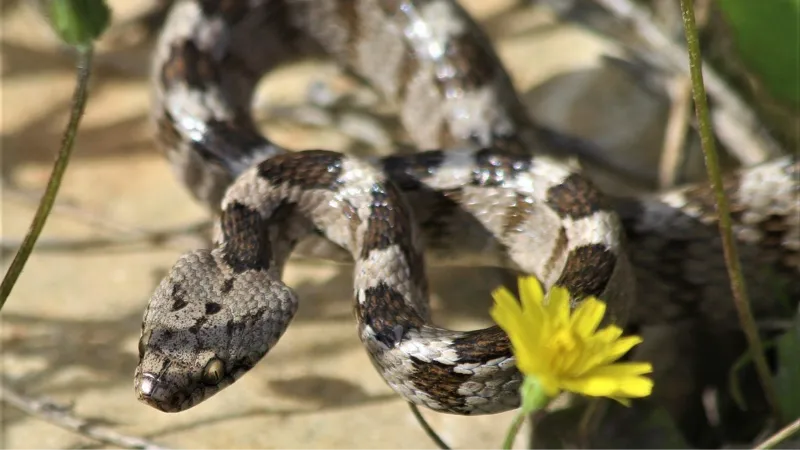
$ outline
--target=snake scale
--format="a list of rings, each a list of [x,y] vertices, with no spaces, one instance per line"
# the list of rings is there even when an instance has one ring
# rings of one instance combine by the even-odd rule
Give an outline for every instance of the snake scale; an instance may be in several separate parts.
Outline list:
[[[278,342],[298,308],[298,298],[281,280],[284,265],[293,251],[354,262],[354,309],[359,335],[377,371],[396,392],[409,401],[443,412],[470,415],[496,413],[517,407],[520,379],[507,336],[497,327],[464,332],[443,329],[430,322],[425,263],[498,266],[534,275],[547,286],[566,285],[577,301],[590,294],[605,299],[614,318],[639,323],[658,322],[686,313],[725,317],[735,313],[728,305],[729,291],[717,239],[711,191],[698,185],[643,198],[610,198],[597,190],[572,159],[561,155],[539,136],[485,34],[455,1],[446,0],[187,0],[174,3],[155,48],[153,69],[154,117],[159,141],[180,178],[197,199],[219,212],[213,248],[183,254],[154,292],[144,316],[134,388],[140,400],[166,413],[185,410],[212,396],[247,372]],[[285,62],[311,56],[327,56],[364,80],[396,106],[401,123],[418,149],[439,149],[365,160],[327,150],[286,151],[261,134],[251,118],[251,97],[261,77]],[[767,268],[792,296],[800,293],[800,220],[798,216],[798,161],[785,157],[732,175],[726,185],[733,202],[735,226],[750,280],[760,280]],[[766,302],[775,293],[762,281],[750,294]]]

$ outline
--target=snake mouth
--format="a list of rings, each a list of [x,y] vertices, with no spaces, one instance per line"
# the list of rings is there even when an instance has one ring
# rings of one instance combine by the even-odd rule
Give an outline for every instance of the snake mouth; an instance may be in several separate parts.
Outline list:
[[[155,374],[145,372],[138,377],[135,384],[135,388],[138,400],[150,406],[163,412],[172,413],[181,411],[183,409],[181,406],[187,397],[180,392],[172,392],[161,382]]]

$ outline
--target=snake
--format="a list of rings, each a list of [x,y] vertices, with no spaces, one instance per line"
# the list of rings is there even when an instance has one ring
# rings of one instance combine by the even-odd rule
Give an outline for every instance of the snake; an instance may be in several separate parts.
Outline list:
[[[642,324],[661,323],[692,313],[722,323],[735,316],[717,234],[713,191],[703,184],[635,197],[613,197],[600,191],[582,171],[579,162],[545,137],[520,100],[511,79],[479,24],[453,0],[181,0],[174,2],[156,42],[151,73],[152,116],[158,142],[180,182],[216,215],[212,247],[183,253],[154,291],[144,313],[134,385],[137,399],[163,412],[180,412],[203,402],[243,376],[276,345],[299,308],[298,294],[281,279],[290,255],[304,254],[353,263],[353,309],[359,337],[379,375],[404,400],[439,412],[463,415],[493,414],[519,407],[521,379],[507,334],[497,326],[467,331],[448,330],[431,322],[426,266],[440,264],[497,267],[536,277],[545,287],[564,286],[571,292],[573,307],[591,295],[607,301],[609,322]],[[271,141],[257,126],[250,111],[255,89],[265,75],[290,61],[325,57],[367,84],[396,108],[397,117],[418,152],[365,158],[323,149],[288,150]],[[798,202],[800,163],[788,155],[732,174],[725,181],[745,269],[758,312],[772,310],[777,287],[795,298],[800,294],[800,209]],[[776,283],[762,282],[767,273]]]

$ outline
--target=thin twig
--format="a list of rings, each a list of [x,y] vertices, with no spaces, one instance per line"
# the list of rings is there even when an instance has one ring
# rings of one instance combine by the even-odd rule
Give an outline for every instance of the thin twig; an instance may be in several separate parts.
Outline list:
[[[64,251],[83,250],[144,243],[154,245],[160,245],[177,238],[184,238],[194,235],[200,235],[211,229],[211,225],[208,220],[183,226],[172,228],[145,230],[136,229],[136,232],[126,233],[111,237],[101,237],[81,239],[77,238],[42,238],[37,241],[36,251]],[[3,238],[0,242],[0,252],[16,251],[22,244],[21,240],[13,238]],[[185,239],[179,239],[181,243]]]
[[[703,72],[708,93],[715,101],[715,108],[712,117],[717,129],[717,136],[743,165],[750,165],[765,161],[780,154],[779,145],[765,132],[766,128],[761,123],[753,111],[709,64],[698,62]],[[686,50],[671,40],[661,28],[654,23],[643,9],[629,0],[593,0],[632,26],[632,30],[676,72],[688,77],[690,72],[685,63]],[[645,60],[651,59],[646,55],[631,49]]]
[[[20,249],[15,256],[0,286],[0,309],[2,309],[26,262],[46,222],[56,197],[72,151],[79,124],[83,114],[87,98],[88,84],[91,72],[91,64],[93,52],[92,46],[78,47],[77,80],[68,125],[65,132],[60,149],[44,194],[33,219],[29,230]]]
[[[663,189],[673,187],[677,180],[678,170],[683,162],[686,136],[689,128],[689,122],[688,118],[690,113],[691,85],[689,79],[681,75],[676,75],[668,84],[671,100],[671,105],[665,131],[659,167],[659,187]]]
[[[768,438],[764,441],[754,447],[754,449],[767,449],[775,447],[778,444],[789,438],[800,430],[800,417]]]
[[[132,239],[136,238],[140,240],[156,239],[160,236],[190,234],[201,232],[211,228],[211,223],[205,219],[199,222],[166,230],[157,230],[142,228],[115,220],[77,205],[66,202],[58,198],[51,209],[52,214],[63,214],[93,227],[100,228],[116,233],[122,238]],[[32,192],[23,191],[15,187],[4,187],[3,194],[5,198],[20,201],[38,203],[40,196]]]
[[[173,240],[188,244],[195,244],[194,240],[191,240],[191,236],[202,236],[212,229],[212,223],[206,220],[196,222],[171,228],[149,229],[130,227],[125,231],[110,237],[101,236],[83,239],[75,238],[41,238],[36,243],[36,252],[45,250],[54,251],[79,250],[144,243],[158,245]],[[0,243],[0,251],[15,251],[23,244],[21,240],[13,238],[1,238]]]
[[[422,415],[419,410],[417,406],[413,403],[409,402],[409,408],[411,409],[412,413],[418,422],[425,432],[436,444],[440,449],[447,450],[451,448],[443,441]]]
[[[120,233],[141,233],[141,231],[134,227],[125,223],[119,222],[112,219],[91,211],[62,198],[57,198],[51,210],[51,214],[61,214],[91,226],[105,229],[109,231]],[[26,204],[38,204],[43,194],[37,190],[31,189],[21,189],[16,186],[4,186],[3,191],[4,199]]]
[[[777,422],[780,423],[780,409],[778,399],[770,372],[763,351],[763,346],[752,314],[731,225],[728,201],[724,191],[709,113],[703,79],[702,62],[692,0],[681,0],[681,7],[689,56],[689,64],[693,88],[693,93],[700,134],[708,175],[715,193],[720,234],[733,295],[733,300],[737,310],[742,328],[747,338],[750,352],[753,356],[758,374],[767,399],[772,409]]]
[[[690,78],[684,74],[676,74],[667,81],[667,86],[671,100],[671,105],[665,132],[659,167],[659,189],[665,189],[675,187],[679,170],[684,161],[686,147],[685,143],[690,124],[691,84]],[[698,26],[702,29],[706,24],[709,16],[710,0],[698,0],[695,10]]]
[[[597,426],[598,421],[604,414],[608,404],[607,400],[599,398],[595,398],[590,400],[580,419],[577,430],[578,430],[578,434],[577,438],[581,448],[589,448],[590,437]]]
[[[89,420],[72,415],[67,408],[45,399],[29,397],[15,391],[4,384],[0,384],[0,398],[5,402],[29,414],[43,419],[55,425],[92,439],[124,448],[158,450],[165,448],[151,442],[137,437],[124,435],[105,427],[93,423]]]

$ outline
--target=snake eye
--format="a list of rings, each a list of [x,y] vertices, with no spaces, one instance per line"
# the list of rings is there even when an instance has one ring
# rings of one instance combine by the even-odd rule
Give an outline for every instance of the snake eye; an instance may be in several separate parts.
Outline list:
[[[202,379],[203,383],[210,386],[214,386],[218,384],[223,378],[225,369],[224,364],[222,360],[218,358],[212,358],[206,365],[203,372]]]
[[[148,343],[152,333],[152,330],[147,330],[141,337],[138,343],[138,348],[139,356],[140,360],[144,355],[145,349]]]

